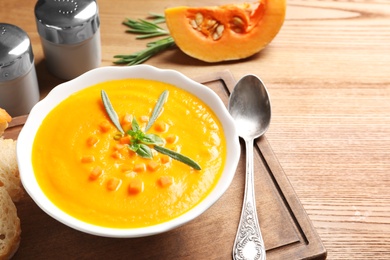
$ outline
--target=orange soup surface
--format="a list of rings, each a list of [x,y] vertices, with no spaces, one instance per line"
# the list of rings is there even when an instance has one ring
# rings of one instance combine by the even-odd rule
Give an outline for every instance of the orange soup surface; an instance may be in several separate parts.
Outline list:
[[[32,158],[34,171],[40,186],[49,199],[62,210],[80,220],[103,227],[122,228],[134,228],[154,225],[176,218],[194,207],[208,195],[215,186],[221,175],[226,158],[226,142],[220,122],[208,106],[195,96],[174,86],[162,82],[140,79],[125,79],[106,82],[89,87],[71,95],[63,101],[50,112],[41,125],[34,141]],[[120,133],[110,120],[101,100],[101,90],[105,91],[109,97],[124,130],[131,130],[131,120],[135,117],[141,129],[145,129],[160,94],[165,90],[170,91],[161,113],[153,125],[146,133],[153,133],[164,139],[164,147],[190,157],[201,166],[201,170],[196,170],[185,164],[153,150],[153,159],[143,158],[129,148],[129,136],[121,137]]]

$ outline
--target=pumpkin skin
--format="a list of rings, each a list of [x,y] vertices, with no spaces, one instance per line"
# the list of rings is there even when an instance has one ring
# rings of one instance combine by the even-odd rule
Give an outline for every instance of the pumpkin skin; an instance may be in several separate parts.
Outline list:
[[[246,3],[204,7],[188,7],[184,6],[169,8],[165,9],[165,16],[168,29],[176,44],[183,52],[190,56],[206,62],[216,62],[230,60],[234,60],[246,58],[258,52],[268,45],[278,33],[284,22],[286,9],[286,0],[261,0],[253,4]]]

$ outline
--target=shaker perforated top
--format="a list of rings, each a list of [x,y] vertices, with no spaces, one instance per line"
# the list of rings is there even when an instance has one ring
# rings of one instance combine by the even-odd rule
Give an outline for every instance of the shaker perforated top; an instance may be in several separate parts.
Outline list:
[[[58,44],[74,44],[79,43],[92,37],[98,29],[100,24],[98,13],[98,6],[95,0],[40,0],[36,3],[35,10],[35,14],[38,31],[41,37],[51,42]]]
[[[22,29],[14,25],[4,23],[0,23],[0,82],[12,80],[24,75],[30,70],[34,62],[34,58],[29,37]]]

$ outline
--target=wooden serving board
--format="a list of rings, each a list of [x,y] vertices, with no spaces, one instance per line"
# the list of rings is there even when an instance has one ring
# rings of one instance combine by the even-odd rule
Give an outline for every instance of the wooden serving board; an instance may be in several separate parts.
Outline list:
[[[166,233],[142,238],[123,239],[99,237],[83,233],[72,229],[55,220],[46,214],[26,195],[17,205],[18,213],[21,220],[22,230],[22,239],[19,249],[13,259],[149,259],[231,259],[232,246],[234,241],[241,210],[244,189],[245,157],[245,151],[242,144],[242,153],[236,174],[230,187],[220,200],[198,218],[183,226]],[[255,189],[258,215],[267,253],[267,259],[326,259],[326,251],[318,235],[314,229],[309,219],[265,137],[261,137],[255,145]],[[227,106],[228,96],[236,82],[229,71],[218,72],[195,80],[208,86],[218,94]],[[6,132],[4,137],[16,139],[27,117],[23,116],[14,118]]]

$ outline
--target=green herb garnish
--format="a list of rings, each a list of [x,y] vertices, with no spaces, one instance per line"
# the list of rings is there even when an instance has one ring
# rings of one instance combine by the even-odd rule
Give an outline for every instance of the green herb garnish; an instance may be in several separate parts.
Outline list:
[[[165,16],[162,14],[153,13],[149,13],[148,19],[153,19],[153,23],[157,24],[164,23],[165,23]]]
[[[128,19],[122,23],[130,28],[126,32],[137,34],[136,39],[145,39],[149,38],[169,35],[169,36],[146,44],[146,49],[136,52],[132,54],[125,54],[115,55],[114,58],[119,59],[113,62],[116,64],[124,64],[129,66],[138,64],[142,63],[157,54],[171,47],[175,46],[174,39],[170,35],[169,31],[166,30],[157,25],[157,24],[165,22],[165,16],[158,14],[150,14],[149,19],[153,19],[151,22],[141,19],[138,20]]]
[[[142,19],[138,20],[128,19],[122,23],[130,28],[131,29],[129,29],[125,31],[131,33],[140,35],[135,38],[138,39],[142,39],[160,36],[169,35],[169,31],[165,30],[159,26],[154,22],[150,22]],[[165,22],[165,17],[164,20]]]
[[[186,156],[171,150],[161,146],[155,145],[154,148],[156,151],[169,156],[174,159],[182,162],[188,165],[197,170],[201,170],[201,169],[200,165],[190,158]]]
[[[112,122],[121,133],[122,134],[124,134],[125,133],[123,129],[120,124],[118,116],[113,107],[105,91],[103,89],[101,92],[101,96],[105,109],[106,110],[108,115]]]
[[[168,90],[163,91],[159,97],[155,106],[153,110],[149,121],[144,131],[140,127],[135,117],[133,118],[132,123],[132,129],[125,133],[119,122],[118,116],[113,107],[105,91],[101,89],[101,96],[104,106],[109,117],[117,129],[121,132],[121,136],[128,134],[131,138],[131,142],[128,147],[131,150],[135,152],[140,156],[144,158],[152,158],[153,154],[151,146],[158,152],[166,155],[176,160],[186,164],[197,170],[201,170],[200,165],[190,158],[186,156],[161,146],[166,142],[159,136],[155,134],[147,134],[146,131],[148,131],[160,114],[169,94]],[[114,139],[117,140],[121,137],[116,136],[115,134]]]
[[[124,64],[129,66],[133,65],[140,64],[147,60],[158,53],[175,45],[173,38],[170,35],[169,37],[158,40],[147,44],[147,48],[143,50],[127,55],[116,55],[113,57],[119,59],[113,62],[116,64]]]
[[[160,145],[164,144],[164,140],[160,137],[158,135],[152,134],[147,134],[143,131],[140,128],[135,118],[133,118],[132,125],[132,130],[127,131],[127,135],[128,134],[132,137],[131,142],[129,146],[130,149],[135,152],[142,157],[147,158],[152,158],[153,156],[152,152],[149,146],[147,145]]]
[[[145,128],[145,132],[146,130],[147,132],[154,123],[158,116],[160,115],[162,108],[166,101],[169,93],[166,89],[165,91],[162,92],[162,93],[159,97],[157,102],[153,110],[152,114],[148,123]]]

